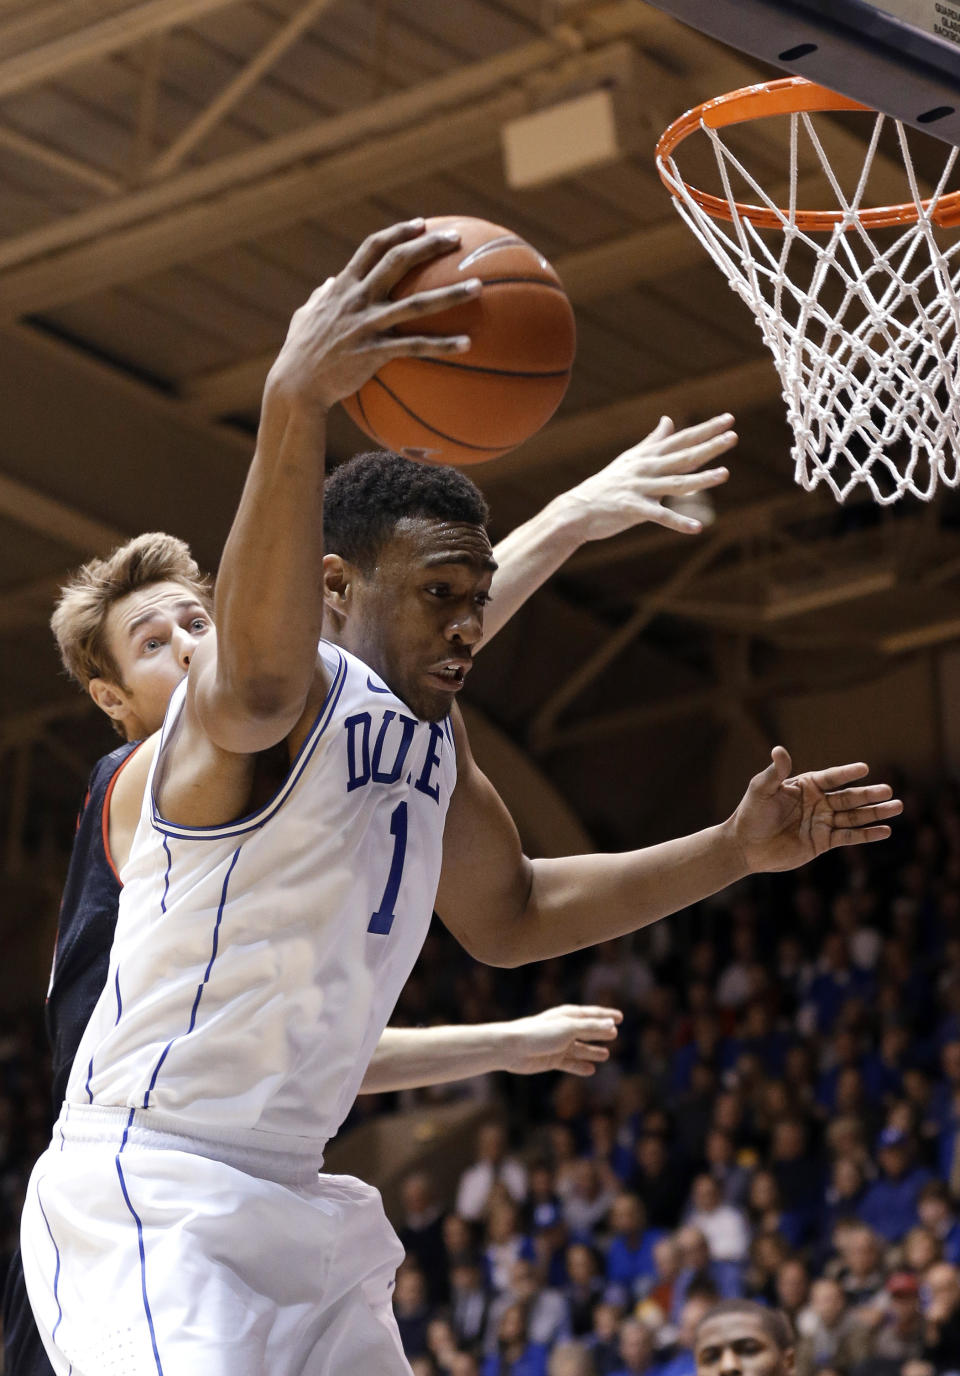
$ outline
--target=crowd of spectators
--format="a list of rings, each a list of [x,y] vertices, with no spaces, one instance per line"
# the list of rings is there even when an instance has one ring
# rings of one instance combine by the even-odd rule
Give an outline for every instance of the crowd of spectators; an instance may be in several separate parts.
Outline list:
[[[464,1091],[488,1097],[493,1118],[478,1134],[475,1160],[447,1199],[422,1172],[405,1180],[400,1234],[409,1255],[397,1279],[395,1310],[416,1376],[692,1376],[692,1328],[715,1299],[742,1295],[782,1309],[795,1325],[799,1376],[935,1376],[960,1371],[960,793],[946,783],[924,794],[906,790],[906,812],[884,845],[837,851],[797,874],[759,877],[631,938],[516,973],[476,968],[440,935],[434,935],[398,1013],[412,1022],[505,1017],[572,1000],[618,1006],[626,1015],[615,1054],[590,1081],[566,1076],[470,1085]]]
[[[358,1100],[353,1121],[437,1096],[465,1093],[486,1102],[490,1117],[477,1134],[476,1158],[447,1197],[419,1170],[404,1180],[398,1230],[408,1253],[395,1284],[395,1311],[416,1376],[693,1376],[692,1331],[715,1299],[742,1295],[782,1309],[795,1325],[798,1376],[943,1376],[960,1370],[960,788],[947,783],[923,793],[897,788],[907,807],[886,844],[838,850],[797,874],[760,876],[630,938],[514,972],[477,966],[437,927],[402,997],[396,1022],[496,1021],[576,1000],[622,1008],[625,1018],[612,1057],[594,1076],[489,1077],[454,1088]],[[28,1021],[0,1037],[0,1223],[7,1252],[13,1244],[24,1180],[49,1128],[42,1035]]]

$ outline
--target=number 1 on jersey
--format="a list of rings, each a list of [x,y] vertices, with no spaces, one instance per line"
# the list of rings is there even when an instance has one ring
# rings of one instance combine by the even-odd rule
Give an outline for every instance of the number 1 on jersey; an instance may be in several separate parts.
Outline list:
[[[372,914],[368,927],[368,932],[379,934],[389,934],[396,914],[394,910],[401,882],[407,842],[407,802],[400,802],[392,814],[390,821],[390,832],[394,839],[394,848],[386,886],[378,909]]]

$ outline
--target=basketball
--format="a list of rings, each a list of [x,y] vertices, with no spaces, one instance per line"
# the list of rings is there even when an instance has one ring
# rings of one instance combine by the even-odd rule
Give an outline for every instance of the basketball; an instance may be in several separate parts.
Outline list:
[[[508,228],[472,217],[448,216],[428,219],[427,229],[455,226],[462,238],[458,248],[409,272],[390,295],[395,299],[478,276],[485,284],[478,298],[430,317],[398,327],[400,332],[443,335],[464,334],[471,338],[471,349],[457,357],[393,359],[343,404],[349,415],[379,446],[429,462],[459,465],[480,463],[509,452],[539,430],[554,413],[567,390],[575,349],[575,323],[572,308],[554,269],[538,251]]]

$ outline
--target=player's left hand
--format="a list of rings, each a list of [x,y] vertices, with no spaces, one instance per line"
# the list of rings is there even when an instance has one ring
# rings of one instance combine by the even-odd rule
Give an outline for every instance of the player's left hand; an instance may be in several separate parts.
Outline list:
[[[702,530],[702,523],[663,504],[671,498],[692,495],[727,482],[729,471],[725,466],[703,470],[703,465],[736,446],[738,436],[732,428],[734,417],[727,413],[695,426],[674,432],[673,422],[665,416],[648,436],[560,498],[575,508],[577,524],[584,541],[611,537],[647,520],[681,533],[696,534]]]
[[[902,812],[902,801],[892,798],[892,789],[886,783],[851,787],[870,772],[866,763],[853,763],[790,777],[791,757],[781,745],[773,748],[771,766],[750,781],[746,794],[726,825],[751,872],[790,870],[835,847],[861,844],[887,839],[891,829],[885,822]]]
[[[516,1074],[533,1074],[551,1070],[559,1070],[582,1076],[592,1076],[598,1064],[609,1059],[609,1048],[602,1043],[615,1040],[623,1015],[620,1010],[597,1006],[561,1005],[532,1016],[518,1019],[510,1023],[510,1035],[503,1068]]]

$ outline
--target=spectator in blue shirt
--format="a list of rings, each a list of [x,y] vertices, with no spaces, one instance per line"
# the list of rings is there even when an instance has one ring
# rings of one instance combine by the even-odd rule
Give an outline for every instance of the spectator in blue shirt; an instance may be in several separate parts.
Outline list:
[[[528,1342],[526,1327],[526,1309],[522,1303],[513,1303],[505,1310],[501,1317],[497,1333],[497,1352],[487,1357],[481,1368],[481,1376],[547,1376],[547,1347]]]
[[[592,1114],[589,1121],[589,1142],[587,1154],[592,1160],[603,1165],[622,1183],[628,1180],[635,1168],[632,1147],[618,1140],[616,1118],[610,1110],[602,1110]]]
[[[711,1291],[715,1299],[740,1297],[743,1292],[743,1268],[739,1263],[732,1261],[715,1261],[711,1259],[706,1238],[698,1228],[687,1225],[678,1230],[675,1236],[681,1256],[682,1265],[673,1287],[670,1319],[677,1323],[687,1306],[689,1296],[696,1290]]]
[[[877,1144],[877,1160],[880,1170],[880,1177],[869,1186],[858,1212],[861,1219],[889,1242],[898,1242],[918,1220],[918,1200],[921,1189],[932,1177],[929,1171],[912,1163],[912,1144],[907,1133],[897,1127],[887,1127],[880,1134]]]
[[[830,1181],[825,1192],[823,1209],[818,1225],[819,1254],[825,1255],[829,1250],[835,1227],[843,1220],[858,1218],[868,1188],[864,1176],[863,1169],[856,1158],[850,1155],[841,1155],[834,1161]]]
[[[623,1287],[626,1299],[634,1292],[636,1281],[651,1277],[654,1272],[653,1246],[664,1234],[664,1230],[648,1228],[644,1206],[637,1195],[623,1191],[614,1200],[609,1215],[612,1237],[606,1252],[606,1274],[608,1282]]]
[[[711,1128],[706,1137],[705,1146],[705,1161],[707,1170],[717,1182],[725,1202],[741,1208],[746,1205],[752,1177],[751,1169],[739,1163],[735,1144],[730,1134],[718,1128]]]
[[[840,934],[831,931],[825,939],[817,972],[807,992],[806,1000],[812,1007],[817,1031],[828,1034],[833,1031],[843,1005],[851,999],[868,1000],[873,987],[872,977],[851,963],[846,943]]]

